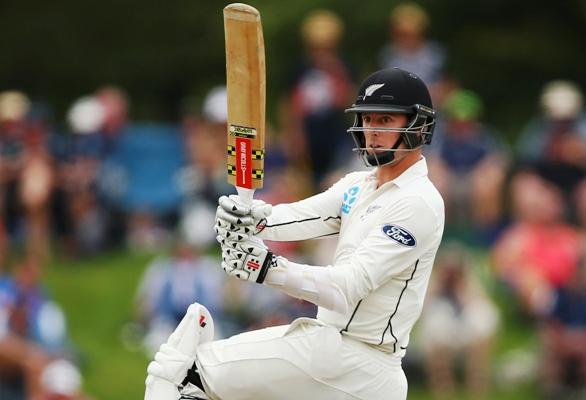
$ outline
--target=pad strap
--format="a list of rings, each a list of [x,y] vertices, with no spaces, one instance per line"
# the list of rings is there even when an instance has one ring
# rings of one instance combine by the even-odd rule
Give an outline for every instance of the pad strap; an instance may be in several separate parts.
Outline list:
[[[196,363],[194,362],[191,368],[188,369],[187,374],[185,378],[180,385],[185,386],[189,383],[193,384],[199,388],[203,391],[205,391],[201,378],[197,369]]]

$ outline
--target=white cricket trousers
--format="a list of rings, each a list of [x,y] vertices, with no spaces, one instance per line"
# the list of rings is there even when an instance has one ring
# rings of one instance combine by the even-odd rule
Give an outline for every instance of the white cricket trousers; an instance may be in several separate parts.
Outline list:
[[[299,318],[290,325],[274,327],[243,333],[224,340],[202,343],[197,350],[197,365],[207,393],[213,400],[378,400],[405,400],[407,396],[407,381],[401,366],[401,359],[392,355],[384,353],[363,343],[342,335],[336,329],[313,319]]]

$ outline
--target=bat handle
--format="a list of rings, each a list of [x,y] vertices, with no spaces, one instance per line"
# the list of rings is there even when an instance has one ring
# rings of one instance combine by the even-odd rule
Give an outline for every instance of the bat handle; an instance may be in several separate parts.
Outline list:
[[[251,206],[255,189],[251,189],[239,187],[236,187],[237,192],[239,197],[244,204],[248,206]]]

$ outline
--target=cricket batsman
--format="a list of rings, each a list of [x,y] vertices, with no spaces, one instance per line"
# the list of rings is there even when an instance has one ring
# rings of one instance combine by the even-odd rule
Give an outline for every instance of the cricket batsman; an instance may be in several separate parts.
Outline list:
[[[354,125],[347,130],[357,144],[354,150],[372,170],[349,173],[324,192],[291,204],[270,205],[256,199],[249,207],[236,196],[220,197],[215,227],[222,250],[222,266],[226,273],[239,279],[269,286],[318,305],[317,318],[300,318],[287,325],[243,333],[224,340],[213,341],[213,321],[206,309],[197,303],[190,306],[187,315],[148,367],[145,400],[209,399],[220,400],[289,400],[312,399],[337,400],[404,400],[407,396],[407,381],[400,362],[408,349],[410,332],[421,312],[435,256],[441,241],[444,224],[444,202],[429,178],[422,147],[431,142],[435,123],[435,114],[427,87],[419,77],[405,70],[394,68],[375,72],[361,84],[354,104],[345,111],[355,115]],[[299,264],[271,252],[262,240],[291,241],[314,239],[337,234],[338,242],[332,266],[319,266]]]

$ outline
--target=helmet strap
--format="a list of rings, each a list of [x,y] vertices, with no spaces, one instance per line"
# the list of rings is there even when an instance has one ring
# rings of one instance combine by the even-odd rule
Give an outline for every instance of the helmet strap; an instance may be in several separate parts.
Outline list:
[[[366,153],[364,158],[368,165],[373,166],[381,166],[390,164],[395,162],[400,159],[395,159],[395,151],[400,145],[403,141],[403,135],[400,135],[390,150],[385,151],[378,154],[375,151],[371,154]]]

